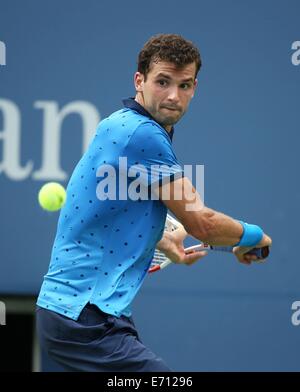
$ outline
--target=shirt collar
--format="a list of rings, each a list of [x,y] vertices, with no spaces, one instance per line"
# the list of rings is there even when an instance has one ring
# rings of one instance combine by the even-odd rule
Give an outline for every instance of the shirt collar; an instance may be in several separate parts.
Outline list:
[[[133,98],[128,98],[122,100],[124,106],[127,108],[134,110],[140,114],[144,116],[148,117],[154,121],[157,122],[148,111]],[[173,126],[170,132],[167,131],[163,128],[171,140],[172,142],[174,132],[174,128]]]

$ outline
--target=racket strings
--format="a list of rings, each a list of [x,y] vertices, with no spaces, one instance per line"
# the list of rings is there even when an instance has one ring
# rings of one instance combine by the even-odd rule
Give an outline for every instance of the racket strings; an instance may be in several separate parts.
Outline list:
[[[150,268],[157,266],[158,267],[162,265],[167,262],[171,262],[171,260],[161,251],[157,249],[155,249],[155,250],[152,262]],[[172,232],[178,229],[178,222],[168,214],[166,220],[164,230],[168,232]]]

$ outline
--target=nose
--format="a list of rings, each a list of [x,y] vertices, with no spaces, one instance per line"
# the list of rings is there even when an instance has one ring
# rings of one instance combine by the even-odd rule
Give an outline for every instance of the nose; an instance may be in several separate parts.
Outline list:
[[[173,86],[175,87],[171,87],[168,92],[168,101],[176,103],[180,102],[179,101],[179,90],[177,86]]]

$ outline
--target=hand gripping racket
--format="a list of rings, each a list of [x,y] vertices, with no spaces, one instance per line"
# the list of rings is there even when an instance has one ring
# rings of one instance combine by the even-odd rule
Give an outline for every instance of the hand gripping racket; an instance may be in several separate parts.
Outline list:
[[[167,257],[161,250],[155,249],[154,256],[148,272],[151,273],[156,272],[163,269],[172,263],[172,260]],[[203,243],[198,244],[185,249],[185,253],[188,254],[193,252],[202,250],[209,251],[217,251],[233,253],[233,246],[213,246]],[[261,248],[252,248],[247,254],[255,255],[259,258],[254,262],[259,262],[263,260],[268,257],[269,253],[269,247],[268,246]],[[165,231],[169,231],[169,232],[177,230],[181,225],[175,218],[168,214],[166,220],[165,227]]]

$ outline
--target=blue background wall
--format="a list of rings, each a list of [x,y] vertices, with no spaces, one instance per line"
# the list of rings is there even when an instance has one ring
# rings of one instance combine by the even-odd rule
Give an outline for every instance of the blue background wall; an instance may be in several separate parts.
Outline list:
[[[249,267],[239,264],[229,255],[212,255],[192,267],[173,266],[166,272],[148,278],[134,305],[136,323],[145,342],[166,360],[173,369],[186,371],[299,370],[300,327],[293,326],[291,304],[300,298],[299,282],[300,268],[297,246],[299,233],[299,133],[300,67],[292,64],[292,43],[300,40],[300,4],[298,0],[281,1],[261,0],[250,1],[224,0],[186,1],[182,3],[154,0],[146,4],[139,1],[36,1],[0,0],[0,40],[6,43],[6,66],[0,66],[0,294],[37,295],[43,275],[47,268],[58,215],[42,212],[36,201],[38,189],[46,181],[57,180],[65,185],[83,149],[83,123],[78,115],[70,114],[63,122],[59,162],[67,178],[35,178],[43,162],[43,134],[47,120],[37,101],[57,103],[59,110],[73,101],[86,101],[102,118],[121,107],[121,98],[134,95],[133,79],[138,51],[151,35],[161,32],[176,32],[193,41],[200,48],[204,68],[200,71],[198,91],[185,118],[177,125],[174,147],[182,164],[205,164],[205,200],[207,205],[235,217],[259,224],[272,236],[274,245],[268,263]],[[32,164],[24,178],[13,178],[4,149],[7,138],[18,131],[16,109],[20,115],[18,160],[20,165]],[[90,112],[90,133],[98,117]],[[8,114],[7,104],[16,108]]]

